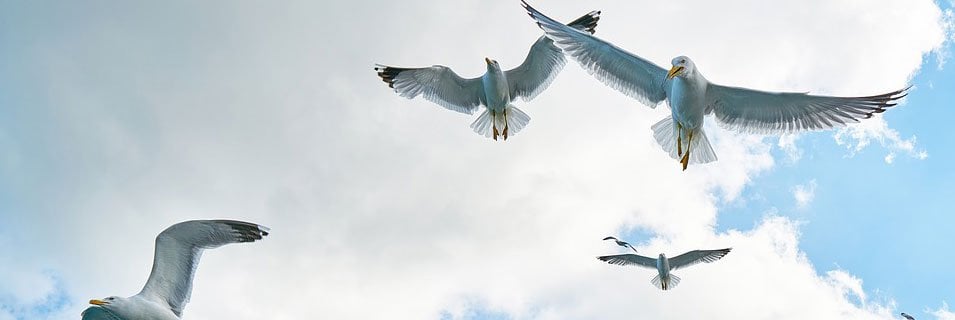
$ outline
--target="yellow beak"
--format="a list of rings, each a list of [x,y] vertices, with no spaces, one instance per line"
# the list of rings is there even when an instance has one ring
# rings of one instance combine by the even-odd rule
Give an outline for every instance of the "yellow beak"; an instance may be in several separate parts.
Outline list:
[[[95,299],[93,299],[89,301],[89,304],[96,305],[105,305],[106,303],[104,301]]]
[[[684,67],[682,66],[673,66],[669,71],[667,75],[667,80],[671,79],[684,69]]]
[[[486,57],[485,59],[487,64],[490,64],[488,65],[492,64],[492,60]]]

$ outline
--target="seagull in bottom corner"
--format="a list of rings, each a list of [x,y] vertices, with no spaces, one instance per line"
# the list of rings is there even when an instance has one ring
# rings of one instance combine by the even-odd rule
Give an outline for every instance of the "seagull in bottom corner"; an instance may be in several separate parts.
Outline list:
[[[905,96],[908,88],[871,96],[847,97],[812,95],[800,92],[771,92],[721,85],[709,82],[689,57],[681,56],[672,59],[669,70],[594,36],[562,25],[529,5],[526,1],[522,0],[522,5],[530,16],[555,44],[601,82],[652,108],[666,100],[672,114],[650,127],[655,139],[670,157],[678,160],[685,171],[689,163],[707,163],[716,161],[717,157],[703,129],[704,116],[713,114],[722,127],[739,132],[763,134],[778,134],[840,127],[866,119],[895,105]],[[681,35],[670,32],[673,38],[680,39]],[[673,23],[681,23],[677,17]]]
[[[915,318],[914,317],[903,312],[900,315],[906,319],[909,320],[915,320]]]
[[[93,299],[88,302],[94,306],[83,312],[83,319],[166,320],[180,320],[185,306],[190,300],[192,285],[198,263],[204,249],[210,249],[233,243],[254,242],[268,235],[269,228],[252,223],[228,220],[195,220],[178,223],[162,231],[156,239],[154,260],[151,273],[141,292],[128,298],[113,296],[102,299]]]
[[[377,65],[374,69],[385,83],[402,97],[412,99],[420,95],[426,99],[450,110],[471,115],[483,105],[486,110],[469,126],[478,134],[496,140],[501,136],[504,140],[517,133],[529,123],[530,117],[511,103],[519,97],[528,102],[547,88],[566,64],[566,59],[562,51],[547,37],[541,36],[531,47],[529,52],[523,63],[515,68],[504,71],[496,60],[485,58],[487,70],[482,77],[468,79],[462,78],[449,68],[441,65],[421,68],[406,68]],[[601,11],[593,11],[567,24],[569,28],[587,33],[594,33]]]
[[[710,263],[719,260],[730,252],[731,248],[715,250],[698,250],[690,251],[672,258],[668,258],[662,253],[655,259],[635,254],[627,254],[603,256],[598,257],[599,260],[618,265],[643,267],[657,270],[659,274],[650,281],[653,285],[662,290],[668,290],[673,288],[678,285],[681,279],[670,272],[675,270],[684,268],[701,262]]]
[[[631,245],[628,242],[622,241],[612,236],[609,236],[602,239],[603,240],[614,240],[617,245],[619,246],[626,247],[631,249],[635,252],[637,252],[637,250]]]

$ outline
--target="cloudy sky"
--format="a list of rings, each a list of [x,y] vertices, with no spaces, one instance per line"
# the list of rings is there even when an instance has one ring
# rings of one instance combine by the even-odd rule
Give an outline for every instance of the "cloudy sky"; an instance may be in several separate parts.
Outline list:
[[[270,226],[274,233],[263,242],[223,247],[204,254],[185,319],[631,319],[638,317],[681,319],[894,319],[901,310],[922,319],[955,319],[954,264],[955,220],[947,201],[955,194],[951,124],[955,109],[955,73],[949,72],[955,18],[950,0],[664,1],[537,1],[532,4],[556,19],[569,20],[595,9],[603,10],[597,35],[664,66],[676,55],[689,55],[710,81],[731,85],[842,95],[870,95],[915,85],[904,103],[881,116],[847,129],[782,137],[740,135],[720,129],[710,118],[707,131],[721,160],[684,171],[655,144],[649,127],[669,113],[665,106],[652,110],[599,83],[572,62],[541,97],[517,104],[532,117],[529,127],[505,143],[496,143],[470,132],[472,117],[448,111],[426,101],[399,98],[374,76],[373,63],[407,66],[449,65],[466,78],[484,73],[484,57],[495,58],[506,68],[518,65],[540,32],[515,1],[160,1],[0,1],[0,274],[0,319],[77,319],[89,299],[138,293],[150,269],[154,236],[170,224],[189,219],[224,218],[246,220]],[[593,257],[624,250],[600,239],[610,234],[626,238],[645,254],[676,254],[696,248],[735,248],[723,261],[679,271],[683,283],[665,293],[651,286],[652,271],[604,265]]]

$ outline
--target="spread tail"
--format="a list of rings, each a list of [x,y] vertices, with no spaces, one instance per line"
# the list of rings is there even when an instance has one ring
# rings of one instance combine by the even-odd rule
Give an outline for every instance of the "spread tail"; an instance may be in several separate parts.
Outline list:
[[[512,105],[508,105],[503,112],[498,113],[487,109],[469,126],[478,134],[496,140],[501,137],[505,140],[510,136],[515,135],[529,123],[530,117],[521,110]]]
[[[680,282],[680,278],[673,274],[669,274],[667,278],[662,280],[658,274],[650,281],[654,286],[662,290],[668,290],[673,288],[677,286]]]
[[[671,158],[683,161],[687,151],[690,155],[685,159],[688,163],[697,164],[709,163],[717,160],[717,157],[705,133],[702,129],[693,132],[692,136],[685,134],[679,139],[681,136],[671,116],[668,116],[651,127],[655,138],[665,152],[668,152]],[[685,142],[689,137],[690,143]]]

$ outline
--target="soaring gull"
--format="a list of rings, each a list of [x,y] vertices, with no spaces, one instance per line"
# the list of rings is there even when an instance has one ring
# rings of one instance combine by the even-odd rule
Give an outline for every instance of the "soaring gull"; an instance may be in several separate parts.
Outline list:
[[[251,242],[259,240],[268,235],[268,228],[252,223],[227,220],[197,220],[178,223],[166,229],[157,236],[154,259],[151,273],[141,292],[128,298],[113,296],[102,299],[93,299],[88,302],[95,306],[83,312],[84,319],[111,319],[116,318],[130,320],[177,320],[181,318],[185,306],[190,298],[193,280],[199,260],[204,249],[210,249],[233,243]]]
[[[632,249],[635,253],[636,252],[638,251],[631,245],[628,242],[622,241],[612,236],[609,236],[602,239],[603,240],[614,240],[617,245],[620,246]]]
[[[903,312],[900,315],[906,319],[909,320],[915,320],[915,318],[914,317]]]
[[[485,58],[487,70],[482,77],[468,79],[462,78],[449,68],[441,65],[421,68],[405,68],[376,65],[375,70],[382,79],[401,96],[412,99],[420,95],[426,99],[451,110],[471,115],[483,105],[486,109],[470,126],[476,133],[495,140],[500,136],[505,140],[511,135],[516,134],[529,123],[530,117],[511,103],[519,97],[528,102],[546,89],[566,64],[566,59],[560,49],[554,46],[553,41],[542,35],[531,47],[529,52],[523,63],[515,68],[504,71],[496,60]],[[567,24],[568,28],[585,33],[594,33],[600,15],[600,11],[593,11]]]
[[[820,96],[794,92],[768,92],[716,84],[707,81],[688,57],[682,55],[672,59],[669,71],[649,61],[593,36],[565,26],[546,16],[522,0],[522,5],[555,44],[603,83],[652,108],[666,99],[672,114],[652,126],[655,139],[672,158],[680,160],[684,171],[689,163],[706,163],[718,160],[703,130],[704,115],[714,114],[720,126],[740,132],[774,134],[833,128],[868,118],[897,104],[908,88],[877,95],[858,97]]]
[[[708,263],[716,261],[729,253],[732,249],[730,248],[715,250],[698,250],[690,251],[672,258],[668,258],[662,253],[655,259],[635,254],[626,254],[603,256],[598,257],[599,260],[618,265],[643,267],[657,270],[658,274],[650,282],[659,289],[666,290],[671,289],[678,285],[681,279],[675,275],[670,273],[671,271],[684,268],[701,262]]]

